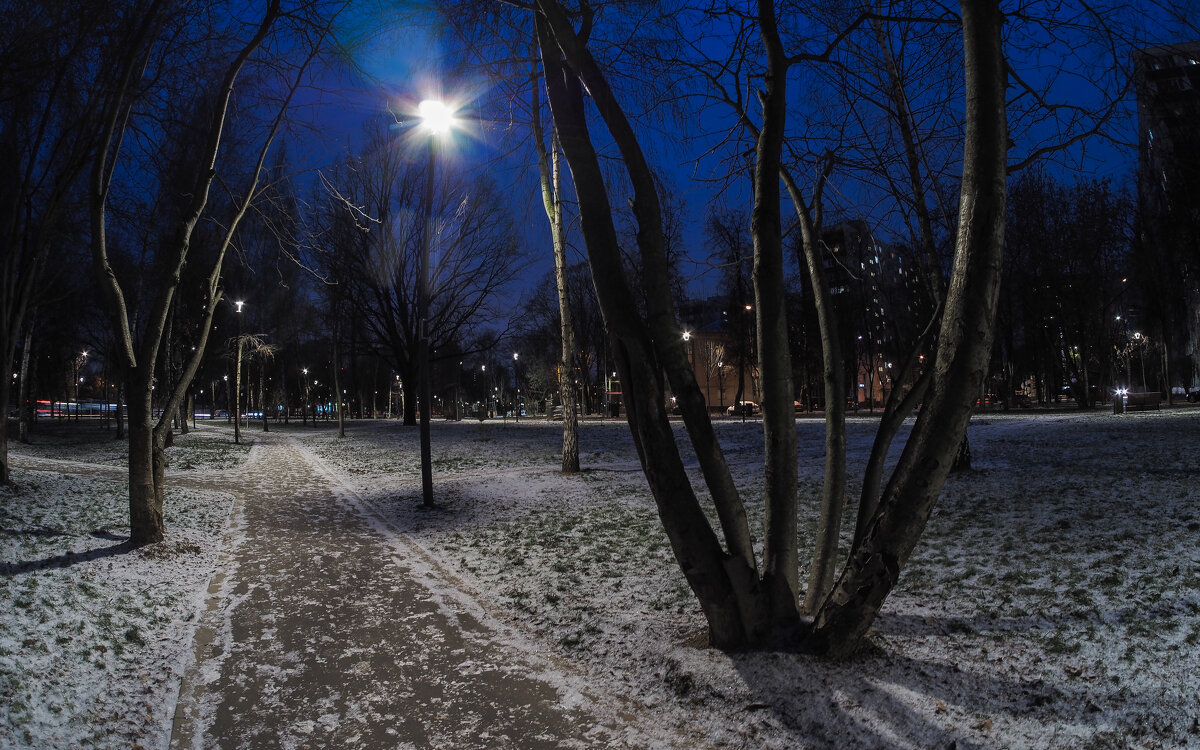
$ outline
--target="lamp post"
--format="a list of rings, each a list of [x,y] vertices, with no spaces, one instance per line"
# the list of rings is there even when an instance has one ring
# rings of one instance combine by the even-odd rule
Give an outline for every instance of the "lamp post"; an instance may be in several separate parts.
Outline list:
[[[241,378],[243,353],[242,320],[241,314],[245,303],[241,301],[235,301],[234,304],[236,309],[238,324],[236,368],[235,374],[234,427],[235,444],[240,444],[241,406]]]
[[[79,387],[82,381],[80,373],[82,367],[86,362],[88,355],[87,350],[83,350],[79,356],[75,358],[72,382],[74,393],[73,399],[75,403],[75,420],[77,423],[80,419]]]
[[[741,412],[742,421],[745,422],[747,414],[745,386],[745,370],[746,360],[750,353],[751,324],[749,317],[753,310],[753,306],[747,302],[744,306],[746,316],[743,320],[743,334],[740,346],[744,347],[739,358],[738,398],[736,400],[736,409]]]
[[[514,413],[515,421],[519,424],[520,408],[520,393],[517,366],[519,357],[519,353],[514,352],[513,357],[514,389]]]
[[[437,100],[423,100],[418,107],[422,123],[429,136],[427,172],[423,209],[424,215],[424,229],[419,256],[417,313],[419,329],[417,347],[421,468],[423,506],[433,507],[432,467],[431,462],[430,427],[432,393],[429,360],[429,341],[428,320],[430,299],[429,263],[431,238],[433,226],[433,210],[436,158],[438,137],[450,130],[454,121],[453,112],[445,103]]]
[[[308,381],[308,368],[301,369],[303,381],[302,425],[307,426],[309,405],[311,400],[310,395],[310,387]],[[315,413],[314,415],[314,427],[315,425]]]
[[[687,348],[687,352],[689,364],[692,369],[694,377],[698,387],[698,381],[699,373],[695,356],[693,336],[690,330],[685,329],[682,334],[682,339]],[[707,373],[705,373],[706,378],[707,383]]]

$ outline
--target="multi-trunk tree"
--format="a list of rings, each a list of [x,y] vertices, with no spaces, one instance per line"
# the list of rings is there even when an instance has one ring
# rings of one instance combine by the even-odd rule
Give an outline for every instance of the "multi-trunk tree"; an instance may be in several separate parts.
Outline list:
[[[553,117],[573,177],[594,280],[621,374],[630,428],[674,552],[706,615],[715,646],[744,647],[782,641],[830,654],[847,653],[861,639],[916,543],[963,434],[973,398],[986,371],[998,283],[1005,194],[1005,69],[1000,40],[1001,14],[994,3],[964,3],[962,17],[968,97],[967,130],[956,260],[929,393],[908,445],[866,528],[827,597],[823,594],[832,554],[819,555],[808,588],[819,592],[810,603],[811,619],[801,619],[797,530],[795,444],[783,277],[780,183],[786,114],[786,78],[793,59],[783,48],[773,3],[759,2],[755,16],[765,56],[755,150],[755,202],[750,224],[755,246],[755,304],[764,393],[765,475],[764,553],[761,569],[754,553],[746,510],[733,485],[687,361],[667,289],[667,262],[657,186],[634,129],[588,45],[594,17],[586,4],[571,13],[557,1],[535,2],[535,17]],[[598,156],[592,142],[583,92],[585,88],[621,157],[633,195],[646,304],[645,315],[639,315],[623,264]],[[663,406],[664,372],[678,401],[720,523],[725,543],[717,537],[684,470]],[[836,537],[839,519],[826,516],[824,528]]]

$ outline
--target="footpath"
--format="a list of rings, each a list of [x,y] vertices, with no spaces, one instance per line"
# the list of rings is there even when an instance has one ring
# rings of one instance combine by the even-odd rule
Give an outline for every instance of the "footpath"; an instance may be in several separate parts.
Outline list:
[[[258,434],[249,459],[218,486],[238,497],[220,568],[210,585],[208,604],[197,629],[194,664],[185,672],[174,721],[171,748],[574,748],[643,746],[620,727],[598,717],[573,676],[518,645],[469,607],[381,521],[326,471],[319,461],[288,435]]]

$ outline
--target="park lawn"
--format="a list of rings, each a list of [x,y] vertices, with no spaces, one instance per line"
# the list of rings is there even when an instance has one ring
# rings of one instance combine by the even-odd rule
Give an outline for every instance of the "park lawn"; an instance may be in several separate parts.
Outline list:
[[[434,423],[436,510],[420,510],[415,429],[354,421],[341,441],[329,430],[292,429],[354,493],[358,503],[487,610],[520,646],[549,654],[662,726],[678,747],[1182,747],[1200,744],[1200,556],[1200,494],[1194,447],[1200,444],[1200,409],[1125,414],[977,414],[969,428],[975,469],[951,479],[896,593],[888,600],[864,651],[845,663],[828,663],[789,653],[726,654],[702,648],[703,620],[670,555],[623,422],[587,422],[581,431],[582,474],[558,473],[558,422]],[[127,500],[118,482],[46,470],[16,470],[17,490],[4,490],[0,542],[4,607],[0,614],[0,746],[165,746],[181,671],[191,657],[191,634],[224,538],[231,539],[229,495],[187,487],[189,479],[216,476],[248,455],[217,427],[182,437],[172,450],[167,543],[134,554],[105,554],[127,535]],[[729,419],[716,425],[756,522],[762,510],[756,487],[761,470],[761,425]],[[820,487],[822,423],[803,419],[798,424],[803,540],[809,537]],[[112,462],[111,437],[61,446],[13,447],[21,456],[91,466]],[[851,476],[864,464],[874,424],[865,418],[850,420]]]
[[[1194,446],[1200,445],[1200,409],[1123,414],[1072,412],[979,414],[969,427],[974,469],[950,479],[920,545],[874,628],[868,648],[847,663],[833,664],[789,653],[726,654],[703,648],[703,618],[672,558],[623,422],[588,422],[581,427],[581,474],[558,474],[559,423],[434,423],[433,448],[437,510],[419,509],[416,430],[352,431],[344,441],[323,433],[310,443],[398,533],[421,547],[444,573],[541,648],[561,655],[677,731],[713,747],[1168,747],[1200,744],[1200,471]],[[761,523],[761,424],[730,419],[716,424],[755,524]],[[821,421],[801,420],[798,424],[802,511],[801,541],[811,538],[820,490],[824,430]],[[875,426],[870,418],[849,420],[851,477],[861,474]]]

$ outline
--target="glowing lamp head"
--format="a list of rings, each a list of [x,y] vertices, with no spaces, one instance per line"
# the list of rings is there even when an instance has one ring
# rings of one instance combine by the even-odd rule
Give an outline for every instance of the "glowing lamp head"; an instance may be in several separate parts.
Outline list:
[[[422,100],[419,105],[419,114],[426,129],[435,134],[444,134],[450,130],[454,122],[454,115],[450,107],[440,100]]]

